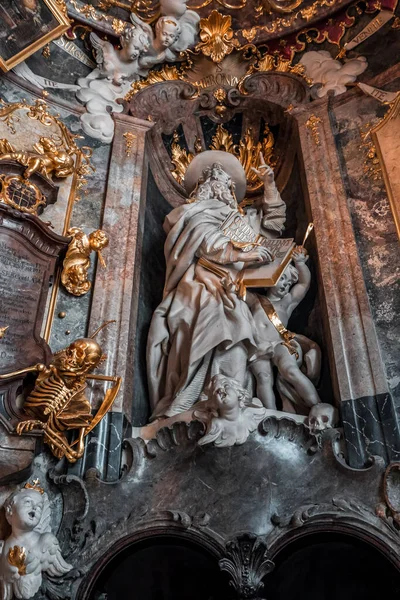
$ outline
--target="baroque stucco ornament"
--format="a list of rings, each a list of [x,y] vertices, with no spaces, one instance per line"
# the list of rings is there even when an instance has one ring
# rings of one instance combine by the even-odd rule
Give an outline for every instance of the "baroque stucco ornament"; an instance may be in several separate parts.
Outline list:
[[[38,482],[34,482],[15,492],[6,500],[5,509],[6,518],[11,527],[11,533],[7,539],[0,543],[0,574],[1,596],[2,600],[11,600],[15,598],[27,600],[34,597],[42,583],[42,574],[45,573],[52,577],[60,577],[71,570],[72,566],[63,559],[58,541],[51,531],[50,523],[51,511],[48,495],[39,487]]]
[[[335,96],[341,94],[347,90],[346,85],[356,82],[357,76],[365,71],[368,65],[366,58],[361,56],[353,59],[347,59],[343,64],[338,60],[334,59],[328,51],[308,51],[302,57],[299,63],[304,66],[307,76],[312,80],[313,84],[318,86],[316,93],[318,97],[323,97],[331,90]]]
[[[95,52],[97,67],[86,77],[78,80],[79,89],[76,94],[78,99],[84,103],[87,111],[81,118],[82,129],[89,135],[108,143],[113,139],[114,125],[110,112],[122,112],[122,107],[117,101],[125,96],[132,82],[147,75],[150,68],[165,61],[172,62],[179,60],[179,54],[194,44],[197,33],[199,17],[194,11],[187,10],[185,0],[162,0],[161,5],[161,16],[156,23],[154,35],[152,28],[135,14],[131,13],[132,26],[126,26],[120,37],[121,50],[115,50],[110,42],[102,40],[92,32],[90,38]]]

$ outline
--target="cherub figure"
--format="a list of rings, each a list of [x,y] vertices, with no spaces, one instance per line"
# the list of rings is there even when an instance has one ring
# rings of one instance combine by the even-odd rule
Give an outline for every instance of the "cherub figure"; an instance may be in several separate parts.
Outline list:
[[[105,267],[105,262],[100,252],[109,244],[109,239],[106,233],[102,230],[97,230],[87,235],[79,228],[71,228],[67,233],[72,236],[72,240],[69,245],[63,264],[63,269],[61,275],[61,280],[67,291],[76,296],[80,296],[88,292],[91,287],[91,283],[88,279],[88,270],[90,266],[90,255],[92,251],[97,252],[101,266]]]
[[[265,410],[258,398],[252,398],[246,390],[234,379],[218,374],[212,378],[207,390],[195,407],[194,416],[206,424],[206,433],[198,442],[202,445],[213,442],[217,446],[223,447],[243,444],[247,440],[249,433],[255,430],[258,424],[265,415]]]
[[[307,256],[306,250],[302,246],[298,246],[293,252],[292,256],[294,265],[289,264],[275,286],[268,289],[266,296],[255,294],[249,294],[248,302],[252,307],[253,314],[258,313],[260,317],[259,346],[261,350],[259,356],[250,364],[257,383],[257,394],[264,406],[270,409],[276,409],[276,403],[273,388],[273,366],[278,368],[278,378],[286,384],[293,388],[299,402],[306,411],[321,401],[312,381],[301,369],[304,359],[302,345],[298,338],[309,341],[303,336],[297,336],[286,329],[290,317],[293,311],[304,298],[310,286],[311,274],[306,264]],[[262,347],[268,349],[264,354]],[[264,318],[260,319],[263,312]]]
[[[63,575],[71,570],[72,566],[63,559],[58,541],[51,531],[50,524],[51,510],[47,494],[38,485],[38,481],[33,484],[26,484],[24,488],[16,491],[7,499],[4,506],[6,518],[12,529],[11,534],[4,542],[0,542],[0,574],[1,596],[2,600],[10,600],[14,597],[22,599],[32,598],[38,591],[41,585],[43,571],[52,577]]]
[[[145,24],[132,12],[131,19],[133,23],[147,29],[148,34],[151,40],[151,45],[146,54],[139,59],[140,65],[144,68],[150,68],[156,64],[164,62],[174,62],[178,60],[180,53],[186,50],[194,44],[198,29],[198,23],[200,18],[197,13],[186,8],[186,0],[161,0],[160,4],[161,16],[158,20],[155,27],[155,37],[150,26]]]
[[[97,68],[89,75],[89,79],[106,79],[118,87],[126,81],[132,81],[137,79],[141,76],[145,76],[148,73],[139,66],[139,59],[141,55],[149,49],[151,40],[146,29],[141,22],[135,23],[135,27],[127,27],[122,34],[120,38],[121,50],[115,50],[113,46],[110,42],[102,40],[93,32],[89,36],[94,49],[97,64]]]
[[[59,178],[65,178],[74,172],[74,160],[71,153],[56,144],[52,139],[45,137],[40,137],[39,141],[33,147],[36,152],[22,151],[18,151],[5,139],[0,139],[0,160],[13,160],[27,167],[24,173],[24,178],[29,178],[33,173],[37,172],[50,180],[53,175]]]

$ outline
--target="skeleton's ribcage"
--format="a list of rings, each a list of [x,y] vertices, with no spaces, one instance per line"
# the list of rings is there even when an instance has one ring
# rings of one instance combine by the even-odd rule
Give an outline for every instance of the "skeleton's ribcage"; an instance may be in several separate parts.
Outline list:
[[[59,375],[53,372],[50,376],[37,384],[25,402],[24,408],[29,412],[33,413],[40,418],[51,413],[58,413],[63,410],[75,395],[83,390],[85,386],[69,389]]]

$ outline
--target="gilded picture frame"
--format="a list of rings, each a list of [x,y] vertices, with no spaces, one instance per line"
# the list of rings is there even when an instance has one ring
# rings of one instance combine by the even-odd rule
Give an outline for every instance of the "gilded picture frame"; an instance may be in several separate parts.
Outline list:
[[[66,13],[65,5],[63,0],[1,0],[0,5],[0,68],[6,72],[25,60],[51,41],[61,36],[71,25]]]

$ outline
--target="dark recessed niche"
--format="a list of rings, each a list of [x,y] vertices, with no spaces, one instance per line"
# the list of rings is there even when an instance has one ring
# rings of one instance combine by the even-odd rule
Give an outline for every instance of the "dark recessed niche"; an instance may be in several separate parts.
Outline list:
[[[196,544],[170,536],[159,536],[131,545],[113,558],[100,575],[90,596],[90,600],[120,600],[124,599],[149,600],[228,600],[233,596],[226,578],[219,570],[218,559]]]
[[[398,600],[400,593],[400,573],[388,559],[375,547],[352,536],[333,533],[320,533],[305,536],[290,544],[274,558],[276,569],[263,580],[265,585],[261,597],[271,600],[338,600]]]

